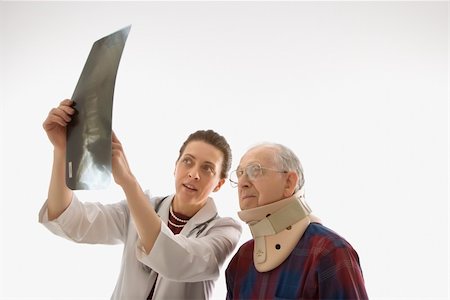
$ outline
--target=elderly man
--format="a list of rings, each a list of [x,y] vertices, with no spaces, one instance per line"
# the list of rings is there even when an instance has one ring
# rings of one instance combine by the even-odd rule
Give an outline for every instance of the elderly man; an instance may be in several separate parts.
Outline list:
[[[237,170],[232,173],[230,180],[238,189],[240,208],[239,217],[249,225],[253,239],[242,245],[230,262],[226,271],[227,299],[368,299],[358,255],[346,240],[331,230],[319,223],[318,219],[312,216],[310,208],[305,202],[303,187],[304,183],[303,172],[299,159],[292,151],[283,145],[264,143],[256,146],[248,150],[241,160]]]

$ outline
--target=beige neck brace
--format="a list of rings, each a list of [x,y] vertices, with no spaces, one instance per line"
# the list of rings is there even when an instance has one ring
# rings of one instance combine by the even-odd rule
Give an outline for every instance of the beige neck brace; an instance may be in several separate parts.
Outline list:
[[[288,198],[263,206],[238,212],[239,218],[249,225],[254,241],[254,249],[253,254],[255,267],[258,272],[266,272],[272,270],[280,265],[290,254],[302,236],[311,221],[309,217],[311,210],[304,200],[304,193],[302,188],[292,196]]]

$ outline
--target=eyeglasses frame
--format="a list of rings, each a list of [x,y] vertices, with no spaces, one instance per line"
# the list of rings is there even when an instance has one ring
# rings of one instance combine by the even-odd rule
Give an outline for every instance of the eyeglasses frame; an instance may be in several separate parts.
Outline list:
[[[246,175],[250,181],[253,181],[263,174],[262,171],[265,170],[271,171],[279,173],[283,173],[286,174],[290,172],[286,170],[281,170],[269,168],[261,166],[261,164],[257,163],[252,163],[248,165],[243,169],[243,172],[241,176],[237,176],[237,171],[238,169],[233,170],[230,174],[229,179],[229,181],[232,187],[234,188],[238,186],[238,182],[235,181],[231,179],[233,173],[236,173],[236,176],[238,179],[243,176]],[[259,175],[255,178],[252,179],[248,174],[247,169],[251,166],[256,166],[254,165],[259,166],[260,171],[260,175]]]

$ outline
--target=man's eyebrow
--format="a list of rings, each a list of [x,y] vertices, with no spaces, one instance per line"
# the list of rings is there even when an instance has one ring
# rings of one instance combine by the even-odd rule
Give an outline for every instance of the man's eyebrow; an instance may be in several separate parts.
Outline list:
[[[258,164],[262,164],[258,161],[251,161],[245,166],[247,167],[251,165]],[[236,168],[237,169],[241,168],[243,167],[239,164]]]

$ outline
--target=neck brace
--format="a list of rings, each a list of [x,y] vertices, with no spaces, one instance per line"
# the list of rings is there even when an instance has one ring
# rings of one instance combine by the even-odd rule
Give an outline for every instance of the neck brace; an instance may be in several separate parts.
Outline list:
[[[238,212],[240,219],[249,225],[254,241],[254,249],[253,254],[255,269],[260,272],[266,272],[274,269],[280,265],[290,254],[302,236],[311,221],[309,217],[311,210],[304,200],[304,193],[302,188],[291,197],[259,207]]]

